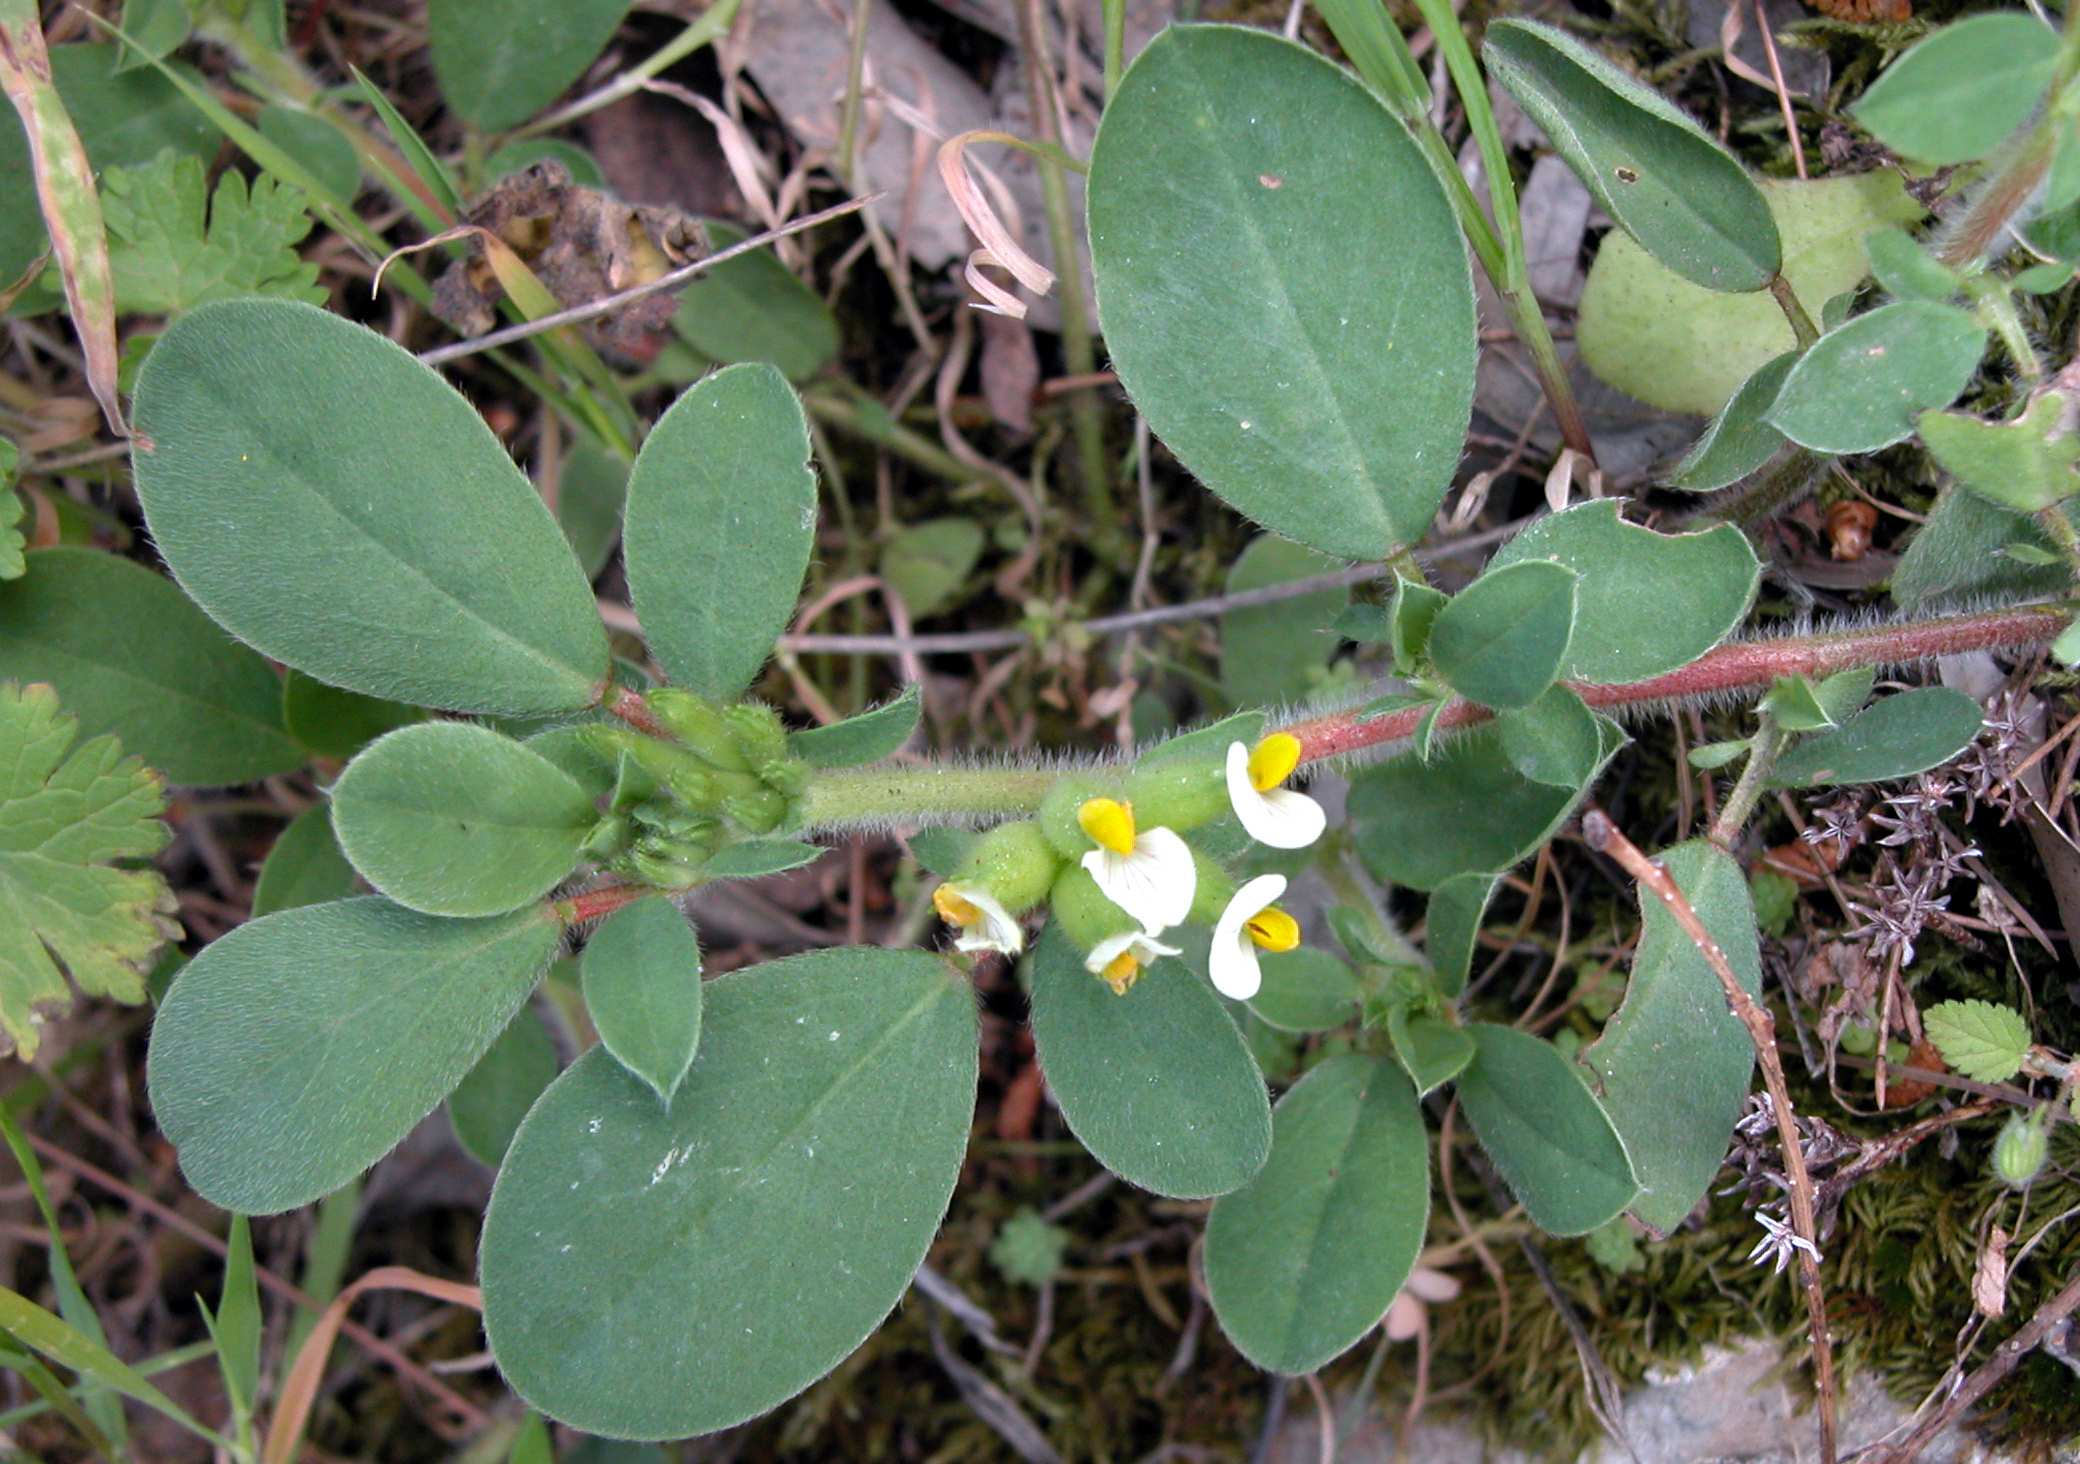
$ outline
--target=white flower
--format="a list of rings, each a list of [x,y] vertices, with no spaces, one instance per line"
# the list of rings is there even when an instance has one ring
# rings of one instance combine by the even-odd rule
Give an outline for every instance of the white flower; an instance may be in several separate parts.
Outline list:
[[[1217,923],[1211,947],[1210,978],[1219,993],[1239,1002],[1254,997],[1262,984],[1258,949],[1279,952],[1292,950],[1300,943],[1297,921],[1273,903],[1284,892],[1288,882],[1283,875],[1269,874],[1250,880],[1233,896]]]
[[[1129,932],[1101,940],[1086,957],[1086,968],[1107,983],[1116,995],[1124,995],[1138,979],[1142,968],[1161,956],[1180,954],[1179,949],[1157,941],[1145,932]]]
[[[940,916],[956,929],[955,948],[961,952],[992,951],[1015,957],[1023,950],[1024,931],[1002,904],[979,885],[948,881],[933,890],[933,903]]]
[[[1228,745],[1225,779],[1233,808],[1249,837],[1270,848],[1303,849],[1318,840],[1326,828],[1326,814],[1319,804],[1307,795],[1281,787],[1297,767],[1302,749],[1299,739],[1282,731],[1263,738],[1252,751],[1239,742]]]
[[[1107,798],[1087,800],[1078,810],[1078,824],[1099,847],[1085,854],[1080,861],[1105,896],[1153,935],[1185,921],[1190,911],[1196,888],[1197,872],[1189,846],[1173,831],[1164,827],[1137,831],[1130,804]]]

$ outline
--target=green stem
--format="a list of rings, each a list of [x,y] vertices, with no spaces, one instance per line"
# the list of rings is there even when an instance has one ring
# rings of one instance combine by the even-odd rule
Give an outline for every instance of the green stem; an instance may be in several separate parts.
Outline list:
[[[1789,283],[1780,272],[1771,279],[1767,288],[1793,330],[1797,346],[1802,351],[1809,348],[1818,340],[1820,332],[1796,296]]]
[[[2042,382],[2045,369],[2029,341],[2027,332],[2006,285],[1995,279],[1980,277],[1972,281],[1977,316],[1999,337],[2021,375],[2032,384]]]
[[[2062,505],[2050,505],[2035,512],[2032,517],[2064,555],[2075,583],[2080,583],[2080,533],[2064,511]]]
[[[1101,0],[1104,31],[1104,56],[1103,75],[1104,97],[1108,104],[1118,86],[1123,67],[1124,39],[1126,0]]]
[[[552,131],[641,90],[645,82],[724,35],[734,19],[742,0],[718,0],[675,38],[643,62],[618,76],[612,83],[516,130],[511,136],[517,139]]]
[[[875,826],[901,822],[940,823],[963,820],[992,820],[1032,814],[1060,775],[1052,769],[896,767],[879,769],[820,772],[813,777],[801,800],[802,826],[807,831]]]
[[[836,164],[838,174],[849,190],[858,191],[854,165],[858,126],[861,110],[868,25],[871,9],[870,0],[855,0],[851,25],[851,46],[848,61],[848,79],[841,114]]]
[[[969,483],[985,476],[929,439],[901,425],[879,402],[861,392],[848,401],[816,388],[803,393],[803,401],[811,416],[822,424],[871,443],[953,483]]]
[[[1517,291],[1501,290],[1502,297],[1509,308],[1515,333],[1530,353],[1531,363],[1555,417],[1564,444],[1594,465],[1595,457],[1587,427],[1539,303],[1528,287]]]
[[[1097,357],[1088,317],[1079,249],[1064,168],[1044,151],[1037,156],[1061,313],[1064,363],[1070,376],[1087,377],[1097,372]],[[1126,539],[1111,484],[1105,444],[1104,404],[1089,387],[1069,393],[1069,406],[1094,550],[1109,560],[1125,553]],[[1021,0],[1017,7],[1031,109],[1040,138],[1057,150],[1064,146],[1053,101],[1052,76],[1036,0]]]
[[[1787,741],[1786,734],[1772,714],[1765,710],[1760,713],[1758,730],[1752,741],[1748,757],[1740,776],[1727,798],[1710,832],[1711,841],[1728,851],[1736,842],[1767,787],[1769,777]]]

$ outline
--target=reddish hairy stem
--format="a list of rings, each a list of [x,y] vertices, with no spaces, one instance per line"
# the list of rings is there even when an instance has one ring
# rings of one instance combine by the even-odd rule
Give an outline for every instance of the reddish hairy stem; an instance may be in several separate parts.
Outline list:
[[[1902,664],[1966,651],[2008,649],[2048,643],[2064,628],[2071,611],[2052,605],[2029,605],[1884,626],[1727,644],[1676,670],[1643,681],[1613,685],[1570,684],[1592,708],[1605,709],[1767,688],[1777,677],[1800,674],[1821,677],[1858,666]],[[1301,741],[1303,763],[1396,743],[1414,736],[1428,708],[1419,706],[1367,718],[1357,712],[1333,713],[1283,727]],[[1490,719],[1492,711],[1460,699],[1445,708],[1437,720],[1438,730],[1461,728]]]

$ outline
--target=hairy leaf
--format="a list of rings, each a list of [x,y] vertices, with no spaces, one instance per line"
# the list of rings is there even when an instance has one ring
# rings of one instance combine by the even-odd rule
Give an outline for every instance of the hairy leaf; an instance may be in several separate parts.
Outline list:
[[[268,294],[322,305],[328,293],[317,284],[318,266],[304,263],[294,248],[313,227],[301,191],[264,174],[250,186],[235,168],[223,172],[205,210],[205,170],[200,158],[168,152],[137,168],[109,168],[102,180],[102,196],[118,305],[122,311],[174,315],[213,300]]]
[[[1922,1014],[1925,1033],[1941,1054],[1945,1063],[1963,1077],[1983,1083],[2003,1083],[2016,1075],[2032,1044],[2030,1030],[2019,1014],[2008,1006],[1978,1000],[1947,1001],[1924,1009]]]

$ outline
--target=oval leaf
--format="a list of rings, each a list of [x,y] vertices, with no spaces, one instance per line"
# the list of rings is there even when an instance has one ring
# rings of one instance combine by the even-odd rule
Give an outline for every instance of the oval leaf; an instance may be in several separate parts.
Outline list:
[[[133,562],[92,550],[56,547],[27,555],[27,574],[0,584],[0,680],[51,684],[87,736],[114,732],[127,752],[136,754],[176,784],[215,785],[252,781],[299,767],[305,756],[282,725],[282,682],[261,657],[229,640],[171,581]]]
[[[1701,437],[1668,475],[1667,486],[1702,492],[1725,487],[1758,470],[1785,444],[1786,438],[1765,420],[1766,413],[1774,406],[1786,377],[1798,358],[1798,351],[1789,351],[1772,359],[1747,379],[1714,418]]]
[[[462,1148],[479,1162],[497,1168],[527,1111],[557,1075],[558,1065],[554,1042],[540,1015],[531,1005],[523,1006],[497,1040],[461,1081],[447,1102],[449,1121]]]
[[[831,725],[790,733],[789,744],[792,754],[815,767],[834,768],[858,766],[880,761],[902,749],[918,727],[922,709],[921,687],[914,683],[906,686],[898,698]]]
[[[1746,1028],[1733,1013],[1717,975],[1660,901],[1642,892],[1642,930],[1623,1003],[1580,1060],[1593,1074],[1605,1111],[1624,1142],[1642,1188],[1630,1210],[1659,1235],[1671,1234],[1705,1196],[1720,1166],[1749,1088],[1755,1052]],[[1756,922],[1747,881],[1734,859],[1699,839],[1669,849],[1658,856],[1751,995],[1760,995],[1760,958]]]
[[[757,878],[808,865],[828,851],[825,847],[794,840],[773,839],[744,841],[727,846],[712,857],[700,870],[706,879]]]
[[[1534,21],[1504,20],[1488,26],[1482,54],[1489,70],[1536,122],[1604,210],[1650,254],[1685,279],[1719,292],[1746,292],[1765,287],[1781,264],[1781,244],[1768,205],[1744,168],[1683,112],[1563,31]]]
[[[1266,1370],[1286,1374],[1309,1374],[1346,1350],[1377,1325],[1412,1269],[1423,1239],[1429,1207],[1428,1137],[1409,1082],[1385,1059],[1346,1054],[1324,1060],[1284,1096],[1276,1109],[1270,1158],[1251,1184],[1216,1201],[1207,1225],[1204,1271],[1212,1306],[1223,1330],[1245,1356]]]
[[[1602,729],[1597,717],[1572,688],[1555,684],[1528,706],[1502,713],[1496,718],[1503,752],[1518,773],[1534,782],[1569,789],[1581,787],[1594,770],[1601,757]]]
[[[1766,420],[1791,440],[1816,451],[1841,454],[1874,451],[1912,436],[1922,410],[1949,406],[1970,381],[1985,351],[1986,331],[1960,308],[1923,300],[1903,300],[1880,306],[1825,333],[1794,366]]]
[[[1759,562],[1739,529],[1727,523],[1695,534],[1665,535],[1623,520],[1616,499],[1587,502],[1538,520],[1498,550],[1490,567],[1546,559],[1575,571],[1580,578],[1578,610],[1562,673],[1571,679],[1605,684],[1643,680],[1689,663],[1718,643],[1743,621],[1760,575]]]
[[[429,0],[425,15],[433,65],[443,99],[452,110],[479,129],[498,131],[525,121],[575,82],[608,44],[630,7],[630,0],[563,0],[548,6],[533,0]]]
[[[648,1084],[668,1108],[696,1054],[702,1023],[701,952],[692,927],[671,899],[651,895],[612,914],[588,940],[580,963],[586,1008],[604,1045],[624,1067]]]
[[[1331,588],[1267,604],[1238,608],[1221,617],[1220,663],[1221,689],[1231,702],[1245,706],[1297,701],[1309,694],[1337,647],[1339,637],[1326,629],[1349,605],[1349,589]],[[1230,569],[1224,591],[1231,595],[1326,574],[1345,567],[1340,561],[1267,534],[1251,540]]]
[[[472,406],[402,348],[373,332],[300,302],[248,299],[205,305],[172,325],[148,356],[135,393],[135,485],[157,546],[181,584],[218,623],[265,654],[335,685],[413,705],[524,716],[571,710],[591,704],[608,673],[608,646],[591,590],[547,508]]]
[[[855,949],[811,953],[712,982],[699,1055],[669,1113],[602,1048],[587,1054],[563,1074],[531,1111],[508,1153],[486,1217],[480,1256],[487,1338],[509,1382],[533,1406],[576,1427],[621,1438],[666,1439],[719,1430],[770,1409],[834,1367],[872,1331],[907,1289],[945,1209],[966,1148],[977,1077],[976,1013],[968,988],[939,961],[920,952]]]
[[[758,361],[773,365],[792,381],[807,380],[836,356],[840,343],[839,325],[827,304],[765,248],[728,260],[690,281],[681,292],[672,325],[676,333],[704,358],[721,365]],[[739,226],[708,218],[702,221],[716,252],[740,244],[747,235]]]
[[[1395,1055],[1412,1082],[1419,1097],[1425,1096],[1458,1076],[1471,1063],[1476,1050],[1473,1038],[1463,1029],[1433,1016],[1412,1012],[1403,1004],[1390,1008],[1386,1023]]]
[[[560,925],[536,908],[485,920],[448,920],[415,913],[377,896],[278,912],[240,927],[208,947],[178,975],[153,1027],[147,1070],[152,1106],[192,1188],[223,1209],[263,1215],[301,1206],[338,1188],[380,1159],[456,1087],[525,1001],[563,938]]]
[[[1570,1063],[1550,1042],[1494,1023],[1472,1023],[1465,1029],[1476,1045],[1475,1058],[1458,1079],[1456,1094],[1479,1140],[1509,1188],[1539,1228],[1558,1236],[1580,1235],[1603,1225],[1630,1205],[1640,1190],[1624,1146],[1608,1117]]]
[[[1428,637],[1428,652],[1442,678],[1464,698],[1500,709],[1530,706],[1552,684],[1567,653],[1578,613],[1577,574],[1558,563],[1527,560],[1488,570],[1438,612]]]
[[[1449,205],[1416,144],[1372,94],[1341,69],[1268,33],[1225,26],[1172,26],[1140,52],[1107,107],[1093,145],[1087,204],[1099,317],[1117,373],[1159,437],[1224,501],[1276,533],[1336,555],[1369,560],[1424,535],[1456,468],[1472,402],[1475,328],[1469,261]]]
[[[2058,65],[2059,34],[2036,17],[2019,10],[1971,16],[1922,39],[1888,68],[1850,110],[1855,119],[1898,154],[1938,167],[1968,162],[1988,155],[2032,116]]]
[[[1116,997],[1085,965],[1069,940],[1051,924],[1034,954],[1030,1024],[1046,1080],[1070,1129],[1100,1163],[1136,1185],[1175,1198],[1201,1198],[1237,1190],[1263,1167],[1271,1139],[1270,1107],[1261,1073],[1210,985],[1178,960],[1157,960],[1125,997]]]
[[[349,759],[369,743],[395,729],[423,720],[425,714],[419,709],[331,686],[292,669],[281,681],[282,720],[290,735],[313,753],[339,759]]]
[[[1447,998],[1456,999],[1465,989],[1478,946],[1479,932],[1490,900],[1501,879],[1497,875],[1470,872],[1447,879],[1434,888],[1426,913],[1425,952],[1432,964],[1438,989]]]
[[[381,892],[409,908],[436,915],[481,916],[509,911],[548,892],[576,867],[580,847],[599,817],[591,797],[570,775],[527,747],[480,726],[434,721],[403,728],[370,745],[346,770],[333,788],[333,821],[342,847],[358,871]]]
[[[685,391],[649,432],[630,474],[624,556],[632,598],[651,650],[674,683],[718,700],[735,699],[754,680],[794,609],[814,539],[817,483],[808,466],[810,446],[803,408],[781,374],[769,365],[751,364],[728,367]]]
[[[1349,805],[1359,852],[1377,877],[1420,890],[1434,890],[1456,875],[1487,874],[1507,868],[1542,844],[1571,812],[1583,789],[1558,788],[1529,780],[1516,770],[1502,746],[1499,730],[1491,723],[1475,727],[1441,744],[1427,764],[1411,751],[1354,777]],[[1604,742],[1596,773],[1624,740],[1607,721],[1600,721]]]
[[[1969,697],[1948,688],[1928,687],[1898,693],[1877,701],[1833,731],[1805,738],[1782,755],[1774,768],[1773,783],[1787,788],[1881,782],[1907,777],[1939,765],[1958,755],[1979,733],[1984,722],[1981,706]]]
[[[1248,1005],[1260,1019],[1278,1030],[1300,1033],[1329,1031],[1344,1027],[1357,1017],[1363,994],[1355,973],[1347,963],[1316,947],[1304,946],[1287,952],[1264,954],[1260,960],[1262,987]]]

